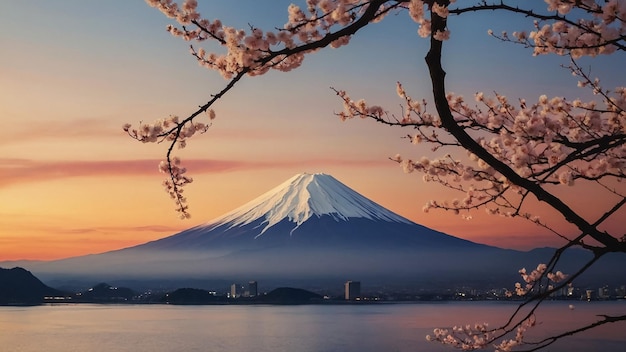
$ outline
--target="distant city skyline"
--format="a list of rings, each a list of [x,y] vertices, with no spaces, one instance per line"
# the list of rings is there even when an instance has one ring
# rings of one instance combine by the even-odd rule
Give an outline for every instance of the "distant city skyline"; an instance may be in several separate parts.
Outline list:
[[[194,137],[180,154],[194,181],[187,191],[193,219],[180,222],[170,200],[162,190],[157,165],[166,153],[163,145],[143,145],[125,136],[120,126],[172,115],[186,116],[226,83],[218,74],[200,68],[188,52],[188,44],[169,35],[164,29],[171,21],[142,1],[126,2],[101,2],[32,0],[0,3],[0,43],[4,49],[0,61],[0,113],[6,129],[0,141],[0,261],[25,259],[50,260],[116,250],[165,237],[217,217],[241,205],[300,172],[323,172],[333,175],[367,197],[410,220],[457,237],[504,248],[525,249],[563,244],[563,240],[528,222],[490,216],[479,210],[469,222],[449,212],[422,213],[422,206],[430,199],[453,199],[458,195],[435,185],[423,183],[419,174],[406,175],[388,158],[398,153],[415,159],[430,153],[427,146],[414,147],[403,138],[410,130],[392,129],[367,121],[340,122],[333,114],[343,107],[329,86],[348,91],[353,97],[375,102],[398,114],[395,84],[400,79],[411,96],[430,99],[430,85],[424,61],[428,42],[417,35],[417,26],[406,13],[393,15],[357,34],[348,46],[337,50],[330,49],[308,56],[301,70],[246,79],[214,107],[218,117],[205,135]],[[512,31],[532,28],[532,23],[519,16],[480,14],[451,21],[452,38],[445,45],[445,63],[451,91],[465,95],[469,101],[476,91],[496,92],[533,101],[541,94],[590,99],[590,92],[576,88],[576,79],[558,65],[567,63],[569,59],[551,56],[532,58],[531,51],[488,37],[487,29]],[[269,30],[286,22],[288,1],[261,2],[249,0],[237,2],[200,1],[200,12],[210,18],[218,18],[238,28],[246,28],[249,23]],[[617,57],[600,57],[581,61],[608,89],[624,83],[623,63]],[[574,200],[574,205],[593,214],[604,212],[604,200],[583,190],[563,195]],[[541,217],[551,218],[541,207],[532,207]],[[566,232],[569,226],[561,221],[555,225]],[[618,229],[624,225],[615,220],[610,226]]]

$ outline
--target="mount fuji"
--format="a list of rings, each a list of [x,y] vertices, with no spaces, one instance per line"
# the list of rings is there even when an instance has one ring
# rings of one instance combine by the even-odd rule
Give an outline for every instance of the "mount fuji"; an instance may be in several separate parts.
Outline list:
[[[210,252],[217,249],[226,250],[231,253],[236,251],[286,246],[292,249],[318,247],[328,250],[339,247],[345,249],[361,247],[392,248],[416,248],[426,246],[431,248],[488,248],[480,245],[428,229],[394,213],[366,198],[328,174],[306,174],[297,175],[248,203],[212,221],[189,229],[175,235],[139,246],[134,248],[145,250],[202,250]]]
[[[353,278],[383,283],[392,281],[439,282],[515,282],[518,268],[535,266],[548,260],[554,250],[537,250],[529,253],[502,249],[472,242],[436,231],[415,223],[366,198],[329,175],[304,173],[295,176],[248,203],[216,219],[165,238],[132,247],[104,253],[36,264],[28,267],[43,278],[60,277],[99,276],[103,280],[141,278],[197,278],[226,280],[247,279],[343,280]]]

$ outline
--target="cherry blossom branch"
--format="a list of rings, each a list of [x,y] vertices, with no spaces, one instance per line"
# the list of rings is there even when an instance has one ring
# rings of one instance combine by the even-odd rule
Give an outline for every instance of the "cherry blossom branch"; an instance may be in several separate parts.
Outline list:
[[[489,33],[500,40],[516,43],[535,48],[535,55],[548,53],[571,54],[576,57],[584,55],[611,54],[615,49],[626,51],[626,13],[621,5],[615,1],[609,2],[604,2],[603,6],[595,2],[591,6],[581,2],[553,0],[549,2],[548,10],[557,12],[552,14],[542,14],[535,11],[507,5],[503,2],[495,3],[490,3],[483,1],[478,5],[463,8],[449,9],[450,14],[459,15],[470,12],[489,11],[503,11],[515,13],[544,22],[553,22],[553,26],[545,25],[541,29],[536,21],[535,24],[536,30],[529,35],[524,32],[513,32],[515,40],[510,39],[505,31],[500,37],[490,32]],[[593,20],[574,20],[566,17],[574,8],[592,16]]]

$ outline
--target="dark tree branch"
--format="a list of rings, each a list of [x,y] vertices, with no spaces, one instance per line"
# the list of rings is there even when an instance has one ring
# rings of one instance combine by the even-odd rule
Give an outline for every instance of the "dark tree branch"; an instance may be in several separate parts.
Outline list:
[[[446,99],[445,76],[441,61],[442,53],[442,43],[431,36],[431,45],[426,60],[430,74],[435,105],[443,127],[458,140],[462,147],[472,152],[513,183],[529,191],[540,201],[545,202],[564,216],[566,220],[578,227],[581,231],[614,251],[626,252],[626,244],[606,233],[600,231],[573,210],[559,198],[542,188],[540,184],[531,181],[520,176],[506,164],[487,151],[468,134],[465,129],[457,124]],[[446,29],[446,19],[439,16],[435,13],[431,12],[432,21],[431,26],[432,34]],[[445,0],[436,1],[441,5],[447,6],[449,2]]]
[[[567,331],[557,335],[552,336],[540,341],[534,342],[527,342],[528,345],[537,345],[531,349],[527,350],[522,350],[519,352],[528,352],[537,351],[544,348],[565,337],[571,336],[581,332],[589,330],[597,327],[603,325],[611,323],[622,322],[626,321],[626,315],[616,316],[602,315],[598,315],[604,319],[602,319],[590,324],[583,326],[579,328]]]

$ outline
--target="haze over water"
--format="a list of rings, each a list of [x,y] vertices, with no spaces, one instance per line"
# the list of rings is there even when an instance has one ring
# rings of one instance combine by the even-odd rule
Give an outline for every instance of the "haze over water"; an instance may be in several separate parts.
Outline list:
[[[425,341],[425,337],[435,327],[442,327],[446,324],[463,324],[488,321],[493,327],[511,312],[516,304],[509,302],[444,302],[438,303],[353,305],[249,306],[181,306],[159,305],[49,305],[29,307],[0,307],[0,345],[3,351],[26,352],[44,351],[55,352],[88,351],[92,352],[111,351],[243,351],[274,352],[287,351],[310,352],[337,351],[347,352],[392,351],[453,351],[447,347]],[[546,302],[537,319],[540,324],[540,333],[545,334],[595,320],[595,313],[626,314],[626,302],[573,302],[575,309],[568,309],[569,302]],[[568,339],[552,346],[549,351],[622,351],[626,341],[623,331],[623,324],[612,324]]]

